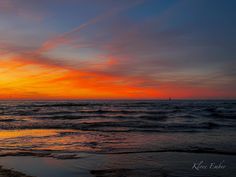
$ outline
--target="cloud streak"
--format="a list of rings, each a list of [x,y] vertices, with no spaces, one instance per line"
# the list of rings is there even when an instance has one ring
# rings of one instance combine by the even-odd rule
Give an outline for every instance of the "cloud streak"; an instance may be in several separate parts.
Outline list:
[[[93,18],[86,22],[81,24],[73,29],[60,35],[45,42],[39,50],[40,51],[42,52],[54,49],[55,48],[59,45],[64,44],[70,44],[74,39],[79,32],[84,29],[90,26],[91,25],[98,23],[100,21],[104,20],[122,12],[123,11],[133,7],[139,5],[144,2],[139,0],[132,4],[124,7],[112,7],[111,9],[104,13]]]
[[[221,28],[214,28],[218,25],[213,21],[219,18],[211,15],[216,11],[224,17],[224,13],[216,4],[209,14],[208,9],[203,10],[207,3],[192,4],[192,2],[184,1],[171,3],[167,2],[157,2],[151,1],[138,1],[134,3],[124,1],[104,3],[104,2],[92,7],[86,2],[66,3],[59,2],[52,5],[46,1],[41,2],[46,6],[37,9],[35,5],[27,6],[28,12],[47,14],[49,10],[52,15],[38,22],[23,23],[24,19],[19,18],[17,22],[10,22],[13,13],[12,8],[24,8],[19,4],[0,4],[0,9],[6,8],[0,27],[0,55],[0,99],[6,99],[14,97],[20,99],[86,99],[125,98],[129,99],[180,98],[236,98],[234,91],[236,85],[234,68],[235,62],[234,41],[233,32],[236,27],[232,23],[233,17],[225,15],[225,20],[220,20]],[[93,15],[76,8],[87,7],[89,12],[94,11]],[[40,30],[35,32],[33,26],[38,23]],[[6,25],[16,25],[16,29],[6,30],[10,28]],[[202,8],[203,17],[195,12]],[[230,12],[230,5],[224,4],[226,9]],[[211,23],[206,23],[205,18],[211,19]],[[30,37],[22,39],[22,34]],[[195,20],[193,24],[190,19]]]

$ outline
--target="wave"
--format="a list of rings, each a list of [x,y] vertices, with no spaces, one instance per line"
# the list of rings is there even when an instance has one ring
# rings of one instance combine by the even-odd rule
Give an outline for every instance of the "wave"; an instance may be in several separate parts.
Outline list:
[[[13,119],[0,119],[0,122],[14,122],[19,120]]]
[[[220,124],[209,122],[198,124],[168,124],[164,123],[154,124],[151,121],[150,123],[137,121],[111,122],[113,121],[89,122],[80,122],[82,123],[66,122],[61,120],[59,121],[54,121],[50,122],[46,121],[42,123],[43,122],[35,122],[31,123],[26,121],[22,122],[7,121],[0,123],[0,129],[5,130],[9,130],[32,129],[46,129],[75,130],[89,131],[100,132],[164,132],[201,132],[205,132],[209,130],[224,128],[230,129],[234,129],[235,125]]]
[[[1,149],[2,153],[0,153],[0,157],[9,156],[24,156],[45,157],[50,157],[58,159],[74,159],[81,158],[81,153],[94,154],[106,154],[115,155],[128,154],[132,154],[161,153],[168,153],[172,152],[179,153],[203,154],[227,155],[234,156],[236,155],[235,151],[218,150],[213,148],[199,147],[193,147],[195,148],[171,149],[172,148],[167,149],[163,149],[145,150],[133,150],[127,151],[123,150],[117,151],[111,151],[95,149],[93,151],[89,150],[83,151],[78,151],[58,150],[29,150],[25,149],[17,150],[7,150],[4,153],[5,149]]]
[[[236,152],[230,151],[217,150],[209,148],[210,149],[206,148],[201,148],[197,149],[191,149],[193,150],[189,149],[190,150],[184,149],[173,149],[157,150],[153,150],[137,151],[132,151],[116,152],[105,152],[105,154],[131,154],[148,153],[157,153],[168,152],[172,152],[189,153],[194,153],[209,154],[226,155],[236,155]]]
[[[190,132],[215,129],[235,127],[236,108],[232,101],[178,101],[70,101],[64,102],[1,102],[0,106],[1,110],[0,121],[0,129],[7,129],[47,128],[70,129],[96,131],[135,131],[166,132],[170,131],[175,132]]]

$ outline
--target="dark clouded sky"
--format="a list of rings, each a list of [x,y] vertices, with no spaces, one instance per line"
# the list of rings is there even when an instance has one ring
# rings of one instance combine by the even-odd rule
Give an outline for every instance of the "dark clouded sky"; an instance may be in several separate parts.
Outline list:
[[[172,0],[122,0],[116,1],[106,0],[1,0],[0,6],[0,99],[38,99],[121,98],[153,98],[166,98],[170,97],[177,98],[236,98],[236,37],[235,33],[236,29],[236,1],[230,0],[184,0],[180,1]]]

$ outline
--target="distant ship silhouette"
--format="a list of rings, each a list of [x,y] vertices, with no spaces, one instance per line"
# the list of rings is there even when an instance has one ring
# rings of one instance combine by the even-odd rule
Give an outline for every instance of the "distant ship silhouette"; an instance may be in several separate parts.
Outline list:
[[[168,100],[171,101],[172,99],[170,96]]]

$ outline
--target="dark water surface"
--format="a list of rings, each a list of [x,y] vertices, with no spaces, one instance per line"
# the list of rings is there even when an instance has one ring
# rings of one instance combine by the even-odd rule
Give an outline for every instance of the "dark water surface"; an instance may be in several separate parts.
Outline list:
[[[180,101],[46,101],[0,101],[0,156],[24,156],[28,155],[33,156],[51,157],[59,159],[72,159],[81,158],[81,153],[87,153],[97,155],[108,155],[128,158],[132,153],[136,157],[144,158],[142,163],[145,164],[150,160],[145,160],[143,154],[152,153],[193,153],[234,157],[236,153],[236,101]],[[104,175],[102,172],[93,172],[94,176]]]

